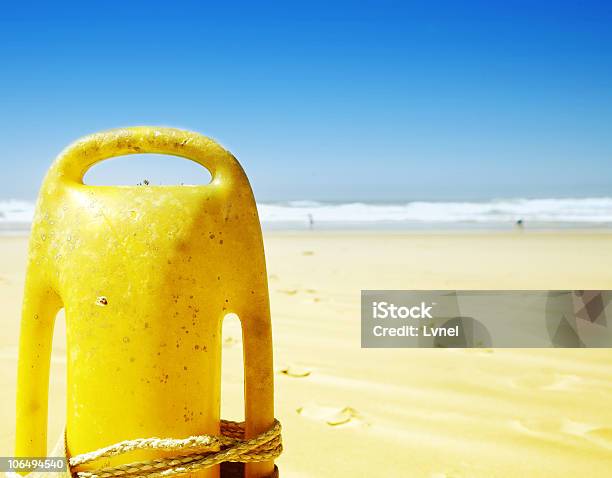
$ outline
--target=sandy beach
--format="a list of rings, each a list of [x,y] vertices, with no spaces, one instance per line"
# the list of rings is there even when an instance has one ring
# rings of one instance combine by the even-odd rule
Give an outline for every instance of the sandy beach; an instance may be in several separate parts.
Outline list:
[[[612,464],[612,350],[479,349],[465,350],[360,349],[360,289],[612,289],[612,232],[591,230],[554,232],[326,232],[265,232],[274,337],[276,381],[276,414],[283,425],[285,452],[278,461],[282,477],[403,476],[432,478],[609,477]],[[11,456],[13,447],[16,364],[20,311],[27,250],[27,236],[0,236],[0,296],[2,328],[0,343],[0,455]],[[225,418],[241,419],[242,390],[241,342],[238,323],[227,323],[224,330],[224,352],[222,413]],[[63,316],[57,319],[50,388],[50,447],[61,433],[64,419],[65,389],[65,345]]]

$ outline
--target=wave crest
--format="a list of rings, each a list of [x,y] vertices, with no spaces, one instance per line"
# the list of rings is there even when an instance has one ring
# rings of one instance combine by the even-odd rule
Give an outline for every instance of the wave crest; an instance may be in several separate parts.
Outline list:
[[[354,224],[395,223],[397,224],[456,223],[498,224],[514,222],[521,219],[527,223],[539,223],[612,225],[612,197],[592,198],[504,199],[476,202],[462,201],[452,202],[418,201],[384,204],[361,202],[339,203],[329,203],[314,201],[294,201],[282,203],[258,203],[259,216],[263,224],[307,224],[311,219],[317,223]],[[0,225],[17,224],[30,224],[34,213],[34,202],[12,200],[0,200]]]

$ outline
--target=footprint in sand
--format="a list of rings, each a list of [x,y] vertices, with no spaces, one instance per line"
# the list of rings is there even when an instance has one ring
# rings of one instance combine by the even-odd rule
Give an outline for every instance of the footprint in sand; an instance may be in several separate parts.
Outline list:
[[[239,340],[231,336],[225,339],[223,343],[223,347],[228,348],[230,348],[236,346],[238,343],[239,345]]]
[[[595,425],[566,419],[527,419],[523,420],[515,420],[512,424],[514,428],[528,434],[543,437],[558,437],[566,435],[583,438],[606,448],[612,448],[612,429],[606,428],[599,428]]]
[[[330,407],[315,405],[307,405],[296,410],[299,415],[311,420],[321,422],[333,427],[340,426],[357,425],[367,426],[369,425],[363,418],[358,411],[351,407],[337,408],[339,407]]]
[[[304,256],[310,256],[314,255],[314,251],[312,251],[306,250],[308,251],[303,251],[302,254]]]
[[[297,294],[299,290],[295,289],[279,289],[281,290],[277,290],[277,292],[292,296]]]
[[[512,427],[524,433],[532,435],[536,435],[559,434],[561,431],[563,426],[561,420],[555,419],[519,419],[517,420],[512,420]]]
[[[304,301],[306,303],[318,303],[322,301],[323,299],[316,294],[318,294],[318,290],[310,288],[308,288],[303,290],[303,292],[311,297],[306,298]]]
[[[319,293],[318,292],[316,289],[315,289],[309,288],[304,290],[305,293],[311,295],[311,296]],[[307,301],[314,303],[318,303],[322,301],[322,300],[320,297],[316,296],[311,298]]]
[[[583,381],[581,377],[574,375],[568,375],[556,374],[556,380],[552,383],[542,388],[545,390],[552,390],[556,391],[561,390],[570,390],[578,388]]]
[[[303,378],[307,377],[311,374],[311,370],[305,367],[293,364],[289,364],[289,365],[280,369],[279,373],[295,378]]]
[[[586,433],[586,437],[595,443],[606,448],[612,449],[612,428],[596,428],[591,430]]]
[[[580,384],[582,380],[580,377],[573,375],[561,374],[554,372],[542,372],[538,373],[528,374],[512,380],[512,385],[519,388],[535,390],[557,391],[574,389]]]
[[[521,430],[530,434],[543,435],[558,435],[562,434],[578,436],[584,436],[588,431],[593,429],[594,426],[565,419],[547,418],[541,419],[536,418],[532,419],[516,420],[515,425]]]
[[[477,348],[463,349],[465,353],[469,354],[480,355],[490,355],[495,353],[495,350],[490,348],[486,348],[482,347],[484,348]],[[461,349],[447,349],[450,350],[463,350]],[[475,345],[478,346],[478,344]]]

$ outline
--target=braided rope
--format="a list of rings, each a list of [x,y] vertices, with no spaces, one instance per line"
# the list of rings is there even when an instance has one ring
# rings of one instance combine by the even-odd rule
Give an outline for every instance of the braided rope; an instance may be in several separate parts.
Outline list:
[[[244,439],[245,424],[222,420],[221,425],[221,436],[203,435],[189,437],[185,439],[155,438],[127,440],[95,451],[71,457],[69,463],[73,473],[79,478],[115,478],[119,477],[140,478],[162,478],[190,473],[225,462],[240,462],[244,463],[268,461],[276,458],[282,453],[281,426],[277,419],[270,429],[251,439]],[[153,449],[179,452],[178,456],[136,462],[90,471],[78,471],[83,465],[102,458],[116,456],[143,449]]]

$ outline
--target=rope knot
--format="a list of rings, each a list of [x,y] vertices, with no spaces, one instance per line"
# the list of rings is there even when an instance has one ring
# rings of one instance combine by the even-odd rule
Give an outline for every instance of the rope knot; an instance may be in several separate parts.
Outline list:
[[[205,435],[191,436],[183,439],[161,438],[143,438],[123,441],[94,451],[74,456],[69,459],[70,471],[79,478],[158,478],[185,474],[208,468],[224,462],[239,462],[244,463],[268,461],[277,458],[282,452],[281,425],[276,419],[270,429],[251,439],[245,439],[245,423],[221,420],[221,436]],[[93,470],[83,471],[83,466],[98,459],[123,455],[133,451],[151,449],[177,452],[176,456],[136,462]]]

